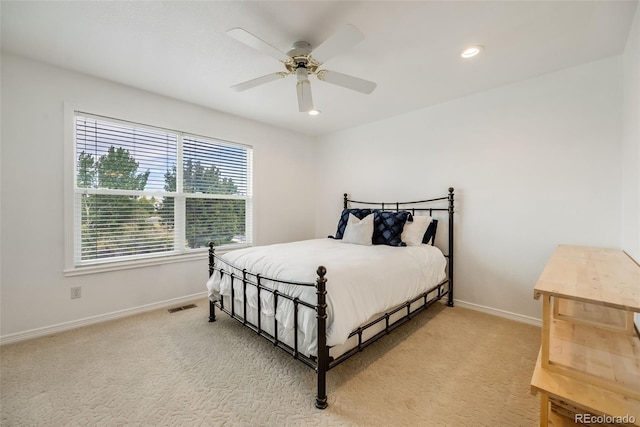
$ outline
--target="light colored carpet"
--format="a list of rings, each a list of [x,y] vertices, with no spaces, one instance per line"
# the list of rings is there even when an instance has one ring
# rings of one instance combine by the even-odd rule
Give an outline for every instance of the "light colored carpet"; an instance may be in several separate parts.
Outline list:
[[[207,323],[208,309],[207,300],[198,300],[196,308],[171,314],[165,309],[41,338],[0,347],[1,425],[6,426],[311,426],[535,426],[538,419],[538,399],[529,393],[529,383],[539,348],[540,336],[539,328],[456,307],[452,308],[436,305],[328,373],[329,408],[322,410],[314,408],[315,372],[221,313],[215,323]]]

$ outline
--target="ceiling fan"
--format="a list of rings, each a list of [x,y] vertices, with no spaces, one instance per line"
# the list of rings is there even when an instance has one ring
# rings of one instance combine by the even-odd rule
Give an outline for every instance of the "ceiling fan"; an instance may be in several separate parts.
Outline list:
[[[242,91],[292,75],[296,75],[297,81],[296,86],[299,112],[315,112],[312,98],[309,75],[315,75],[319,80],[369,95],[377,87],[376,83],[349,75],[324,69],[319,69],[325,62],[351,48],[364,39],[364,35],[352,25],[345,25],[314,49],[307,41],[297,41],[289,51],[285,53],[256,36],[241,28],[234,28],[227,31],[229,36],[245,44],[282,62],[286,71],[282,71],[265,75],[230,87],[237,91]]]

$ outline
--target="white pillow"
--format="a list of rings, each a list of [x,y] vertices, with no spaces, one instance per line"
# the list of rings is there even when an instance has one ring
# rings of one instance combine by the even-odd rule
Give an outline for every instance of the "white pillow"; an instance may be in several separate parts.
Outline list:
[[[343,235],[342,242],[345,243],[351,243],[363,245],[372,245],[372,240],[374,224],[374,214],[367,215],[367,216],[360,220],[357,217],[350,213],[346,227]]]
[[[422,241],[428,227],[432,221],[432,217],[428,216],[415,216],[414,214],[412,222],[407,221],[404,226],[403,231],[401,235],[401,240],[408,246],[417,246],[422,244]]]

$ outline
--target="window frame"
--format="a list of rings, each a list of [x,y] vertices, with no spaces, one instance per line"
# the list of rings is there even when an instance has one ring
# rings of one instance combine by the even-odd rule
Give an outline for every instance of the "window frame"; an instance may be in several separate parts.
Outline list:
[[[76,115],[81,115],[111,121],[144,129],[174,133],[178,135],[176,168],[181,170],[183,157],[182,138],[193,137],[247,149],[247,183],[246,196],[220,195],[209,199],[221,199],[225,198],[246,200],[245,225],[246,242],[242,243],[228,244],[220,247],[220,252],[254,245],[254,186],[253,145],[239,143],[183,130],[180,131],[157,125],[124,118],[125,114],[106,114],[95,108],[79,108],[65,101],[64,106],[64,138],[65,142],[64,157],[64,193],[65,267],[63,272],[65,276],[72,276],[171,263],[205,259],[207,255],[207,248],[190,248],[175,246],[173,252],[162,252],[128,257],[108,258],[79,263],[77,246],[81,244],[81,234],[76,231],[76,223],[80,215],[79,206],[76,202],[76,198],[80,191],[76,186],[77,155],[76,150]],[[176,223],[174,229],[174,241],[183,243],[184,236],[175,240],[175,234],[180,233],[184,234],[186,219],[184,208],[187,199],[198,196],[198,194],[184,193],[182,188],[177,188],[175,193],[176,207],[182,206],[182,212],[176,215],[177,219],[182,219],[181,223]],[[149,195],[157,192],[153,190],[139,192]],[[118,190],[118,192],[137,192],[129,190]],[[109,193],[109,190],[101,190],[97,192]],[[182,202],[178,203],[179,198]]]

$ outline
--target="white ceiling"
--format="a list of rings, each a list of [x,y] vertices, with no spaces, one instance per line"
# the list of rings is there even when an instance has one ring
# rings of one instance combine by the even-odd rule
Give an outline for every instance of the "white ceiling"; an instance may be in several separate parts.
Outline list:
[[[149,91],[311,135],[319,135],[369,122],[568,67],[622,53],[637,3],[633,1],[361,1],[255,1],[137,1],[31,2],[2,0],[1,5],[1,33],[3,50]],[[285,69],[276,60],[244,45],[224,33],[230,28],[241,27],[286,52],[296,40],[304,40],[316,47],[343,24],[352,24],[364,33],[366,39],[344,54],[331,59],[322,67],[377,82],[379,87],[369,96],[311,78],[315,106],[323,112],[317,118],[298,112],[294,76],[239,93],[230,89],[231,85]],[[481,56],[472,61],[459,58],[462,48],[477,43],[485,47]]]

